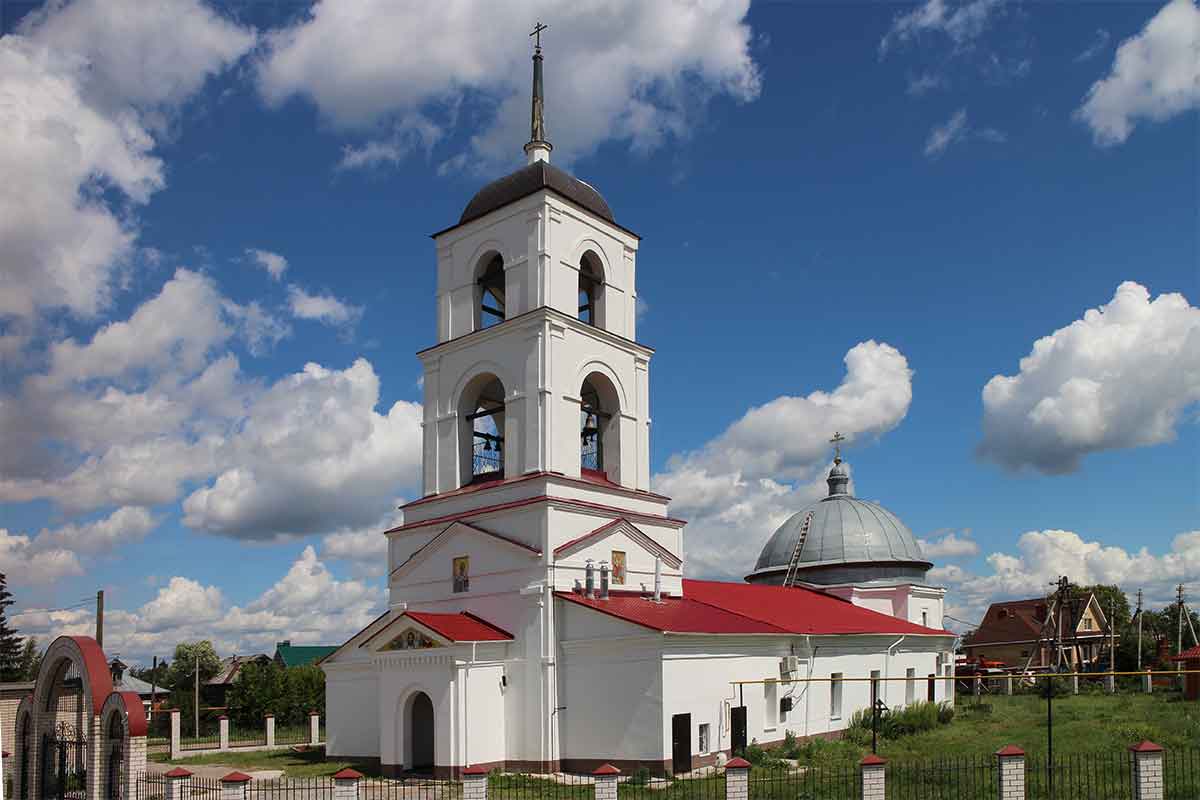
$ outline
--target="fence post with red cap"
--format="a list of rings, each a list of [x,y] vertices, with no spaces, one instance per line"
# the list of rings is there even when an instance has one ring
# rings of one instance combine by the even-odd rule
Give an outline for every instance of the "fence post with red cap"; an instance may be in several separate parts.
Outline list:
[[[320,743],[319,734],[319,727],[320,719],[319,712],[315,711],[309,711],[309,745],[316,745]]]
[[[192,773],[181,767],[177,767],[164,774],[166,782],[165,800],[190,800],[192,794],[191,785]]]
[[[998,767],[997,773],[998,779],[998,800],[1025,800],[1025,752],[1019,747],[1009,745],[997,751]]]
[[[248,785],[251,780],[250,776],[238,771],[234,771],[221,778],[220,800],[247,800]]]
[[[488,776],[488,771],[485,767],[473,766],[464,768],[461,773],[463,788],[463,800],[486,800],[487,796]]]
[[[886,759],[874,754],[870,754],[861,760],[860,764],[861,772],[861,794],[862,800],[886,800],[886,780],[885,771]]]
[[[1163,749],[1160,745],[1146,740],[1130,748],[1133,760],[1132,769],[1133,795],[1134,800],[1164,800]]]
[[[219,726],[219,742],[218,746],[220,750],[228,750],[230,745],[230,724],[227,716],[221,715],[218,720]]]
[[[363,775],[355,770],[348,768],[344,768],[333,775],[334,789],[333,800],[357,800],[359,796],[359,788]]]
[[[748,800],[748,780],[751,763],[740,757],[734,757],[725,764],[726,796],[727,800]]]
[[[275,718],[273,714],[269,713],[266,714],[264,719],[265,729],[265,735],[266,745],[272,748],[275,744]]]
[[[618,800],[618,778],[620,774],[620,770],[610,764],[606,763],[593,772],[594,780],[594,800]]]

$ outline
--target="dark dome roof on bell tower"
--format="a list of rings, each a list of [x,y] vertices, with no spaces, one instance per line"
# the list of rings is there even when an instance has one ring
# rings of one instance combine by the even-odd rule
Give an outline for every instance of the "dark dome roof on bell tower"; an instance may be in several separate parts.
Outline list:
[[[479,190],[466,206],[459,220],[460,225],[471,221],[542,190],[548,190],[589,212],[615,225],[615,219],[609,206],[597,190],[587,183],[544,161],[536,161],[512,173],[489,183]]]

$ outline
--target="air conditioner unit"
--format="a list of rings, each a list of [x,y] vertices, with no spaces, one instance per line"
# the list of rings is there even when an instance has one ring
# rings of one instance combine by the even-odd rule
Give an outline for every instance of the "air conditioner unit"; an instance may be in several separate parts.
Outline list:
[[[788,656],[782,657],[780,665],[780,677],[785,680],[791,677],[799,671],[799,658],[796,656]]]

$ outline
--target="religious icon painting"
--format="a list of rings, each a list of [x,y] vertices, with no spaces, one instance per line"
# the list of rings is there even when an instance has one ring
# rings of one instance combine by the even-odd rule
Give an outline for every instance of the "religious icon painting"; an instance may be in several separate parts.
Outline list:
[[[613,585],[625,585],[627,574],[626,563],[626,552],[614,550],[611,552],[612,580]]]
[[[469,591],[470,580],[469,577],[469,556],[462,556],[453,558],[452,568],[453,592],[457,593]]]

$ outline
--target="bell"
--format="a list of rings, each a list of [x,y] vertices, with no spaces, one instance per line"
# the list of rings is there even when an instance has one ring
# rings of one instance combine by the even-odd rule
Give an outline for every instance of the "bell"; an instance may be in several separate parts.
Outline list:
[[[485,440],[485,451],[491,451],[492,449],[491,443],[490,440]]]

